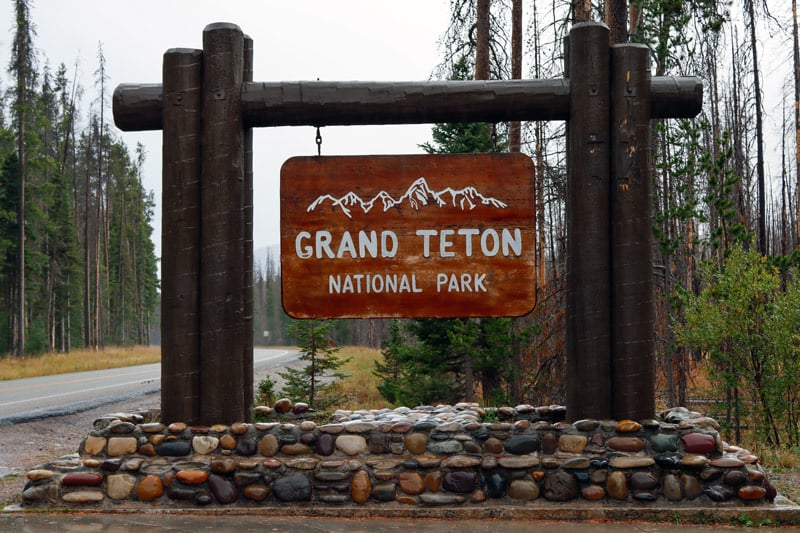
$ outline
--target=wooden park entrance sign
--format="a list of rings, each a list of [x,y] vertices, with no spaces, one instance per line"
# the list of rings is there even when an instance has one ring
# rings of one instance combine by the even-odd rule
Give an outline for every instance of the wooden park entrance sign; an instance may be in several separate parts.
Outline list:
[[[306,157],[289,159],[281,169],[281,249],[284,310],[293,317],[440,317],[521,316],[531,311],[535,302],[534,225],[534,172],[531,158],[524,154],[495,154],[427,155],[343,157]]]
[[[235,24],[215,23],[204,28],[202,49],[169,49],[163,56],[163,84],[118,86],[114,95],[114,122],[124,131],[163,129],[162,314],[162,420],[209,424],[250,420],[253,394],[252,327],[252,127],[303,125],[309,126],[534,120],[568,120],[567,277],[567,315],[568,413],[569,418],[652,418],[654,411],[650,119],[695,116],[702,107],[702,84],[698,78],[650,77],[649,48],[633,44],[609,46],[609,28],[599,23],[577,24],[570,30],[565,78],[545,80],[372,83],[368,82],[252,82],[252,43]],[[532,281],[522,215],[501,228],[496,211],[486,208],[483,226],[472,221],[416,227],[409,237],[418,238],[418,264],[426,265],[425,249],[442,261],[466,254],[469,241],[474,255],[508,246],[503,258],[522,269],[514,274],[499,268],[497,276]],[[283,276],[296,276],[295,268],[318,266],[356,255],[390,254],[395,241],[378,226],[350,227],[352,243],[325,226],[304,227],[296,218],[284,237],[284,254],[294,252],[297,258],[285,259]],[[474,186],[480,193],[511,206],[487,182],[433,183],[433,176],[399,176],[371,191],[364,182],[363,202],[384,191],[396,201],[419,177],[430,178],[431,189]],[[356,190],[348,186],[340,191],[316,181],[322,188],[301,199],[306,209],[327,192],[336,198]],[[298,316],[331,315],[311,301],[293,309]],[[334,286],[328,277],[327,293],[349,289],[343,277]],[[380,316],[414,315],[415,311],[375,310]],[[285,170],[314,164],[313,159],[289,161]],[[328,200],[322,199],[310,213],[331,212]],[[470,288],[491,286],[481,278],[472,278]],[[465,303],[461,311],[466,315],[483,314]],[[464,290],[466,279],[457,275],[453,286]],[[365,231],[363,242],[351,232]],[[484,254],[499,260],[502,252]],[[395,233],[400,254],[401,236]]]

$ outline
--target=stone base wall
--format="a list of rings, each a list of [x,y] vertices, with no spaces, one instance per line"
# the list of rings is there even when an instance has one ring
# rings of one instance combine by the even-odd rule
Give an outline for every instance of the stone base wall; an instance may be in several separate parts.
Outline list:
[[[756,457],[744,449],[726,445],[720,438],[717,421],[682,408],[667,410],[656,420],[584,420],[564,423],[565,408],[524,406],[485,410],[474,404],[373,411],[336,411],[331,423],[321,424],[298,418],[265,422],[191,427],[177,422],[168,426],[152,420],[152,413],[118,414],[97,420],[77,453],[30,470],[23,493],[24,507],[73,507],[105,509],[147,505],[176,509],[199,506],[265,507],[307,503],[317,506],[492,506],[541,502],[595,501],[640,504],[651,502],[693,502],[705,505],[768,504],[776,495]],[[260,409],[275,417],[273,408]]]

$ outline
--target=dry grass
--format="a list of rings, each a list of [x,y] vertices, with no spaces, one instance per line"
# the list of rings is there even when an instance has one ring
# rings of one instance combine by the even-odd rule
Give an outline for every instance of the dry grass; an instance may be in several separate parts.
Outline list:
[[[0,380],[6,380],[64,373],[106,369],[152,363],[158,363],[161,359],[161,351],[159,346],[135,346],[133,347],[107,347],[102,351],[82,350],[75,350],[68,353],[53,353],[26,357],[6,356],[0,359]]]
[[[382,358],[379,350],[354,346],[346,346],[336,355],[345,358],[349,357],[352,359],[339,370],[351,376],[335,384],[334,393],[345,399],[336,405],[339,409],[376,409],[391,406],[380,394],[377,388],[379,380],[372,372],[374,360]]]

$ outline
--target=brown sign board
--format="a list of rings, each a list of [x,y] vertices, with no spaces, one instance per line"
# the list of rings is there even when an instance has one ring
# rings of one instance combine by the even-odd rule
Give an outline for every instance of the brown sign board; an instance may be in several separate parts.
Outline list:
[[[522,316],[532,310],[535,300],[534,168],[531,159],[523,154],[464,154],[298,157],[287,160],[282,167],[280,185],[282,298],[285,311],[294,318]]]

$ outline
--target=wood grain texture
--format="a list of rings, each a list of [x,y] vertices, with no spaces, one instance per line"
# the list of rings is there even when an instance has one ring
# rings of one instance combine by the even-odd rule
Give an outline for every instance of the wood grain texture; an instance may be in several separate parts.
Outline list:
[[[200,390],[200,320],[199,297],[200,257],[200,200],[201,82],[202,50],[173,49],[166,52],[163,59],[163,69],[165,96],[162,162],[163,183],[162,246],[161,268],[162,272],[161,367],[161,418],[168,423],[176,421],[195,423],[199,420]]]
[[[249,127],[304,125],[361,125],[450,122],[491,122],[537,120],[567,120],[569,116],[570,86],[567,79],[401,82],[333,82],[311,81],[285,82],[246,82],[242,90],[242,109],[244,124]],[[162,128],[162,89],[160,84],[121,84],[115,89],[113,100],[114,123],[123,131],[157,130]],[[670,77],[653,78],[651,86],[652,99],[651,118],[692,118],[702,109],[702,80],[697,77]]]
[[[519,316],[531,311],[535,298],[533,164],[525,154],[462,154],[442,155],[319,157],[292,158],[283,165],[281,176],[281,254],[284,309],[294,317],[420,317]],[[389,290],[392,279],[401,286],[405,275],[406,289]],[[321,244],[317,232],[330,232],[330,244],[323,233]],[[517,249],[508,244],[518,234]],[[505,256],[502,244],[505,235],[507,247]],[[350,247],[345,233],[353,240]]]

